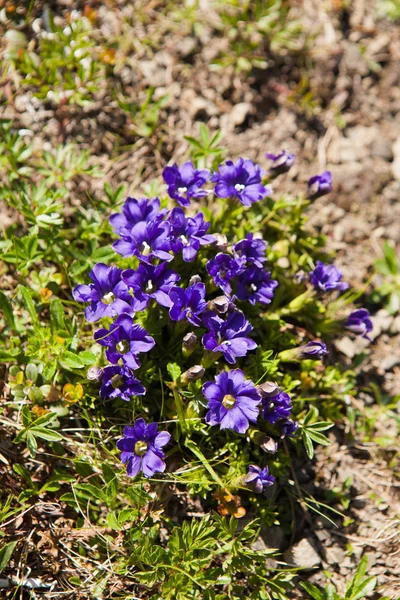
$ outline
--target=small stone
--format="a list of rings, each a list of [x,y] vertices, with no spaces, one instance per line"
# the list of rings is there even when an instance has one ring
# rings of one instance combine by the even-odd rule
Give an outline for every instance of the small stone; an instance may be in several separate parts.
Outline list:
[[[285,559],[287,563],[296,567],[300,567],[305,570],[310,570],[320,565],[322,561],[315,546],[315,542],[309,536],[308,538],[304,538],[285,553]]]
[[[252,110],[252,105],[247,102],[242,102],[235,105],[232,110],[229,116],[231,125],[235,127],[243,124],[247,116]]]

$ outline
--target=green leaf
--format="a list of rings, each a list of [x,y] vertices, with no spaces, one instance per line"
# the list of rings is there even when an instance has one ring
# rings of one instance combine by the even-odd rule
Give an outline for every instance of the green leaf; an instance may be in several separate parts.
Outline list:
[[[19,285],[19,291],[21,292],[23,303],[31,319],[34,329],[40,328],[40,324],[32,297],[32,293],[29,289],[22,285]]]
[[[304,446],[305,446],[306,452],[309,458],[312,459],[314,455],[314,448],[311,440],[307,433],[303,430],[302,434]]]
[[[351,600],[360,600],[361,598],[365,598],[365,596],[374,590],[376,586],[377,582],[377,578],[373,576],[368,578],[355,589],[351,597]]]
[[[325,596],[321,590],[314,585],[308,582],[300,582],[300,586],[307,591],[310,596],[315,600],[326,600]]]
[[[2,572],[7,565],[10,560],[16,545],[17,545],[17,541],[13,541],[8,543],[0,550],[0,572]]]
[[[23,465],[16,463],[13,466],[14,473],[15,472],[25,479],[30,486],[34,489],[37,487],[32,480],[29,471]]]
[[[333,427],[334,423],[326,421],[320,421],[322,422],[318,422],[307,425],[307,429],[308,431],[311,429],[317,431],[322,431],[327,430]]]
[[[114,512],[110,512],[109,514],[108,512],[106,519],[108,524],[111,529],[116,530],[122,530],[123,528],[119,522]]]
[[[27,434],[26,435],[26,440],[27,446],[32,457],[36,456],[37,448],[37,442],[35,436],[28,430]]]
[[[81,351],[77,356],[78,359],[84,363],[84,365],[89,365],[87,366],[93,365],[96,361],[97,359],[96,355],[89,351]]]
[[[78,355],[66,350],[63,354],[59,361],[62,367],[69,369],[80,369],[84,367],[86,363],[80,359],[79,355]]]
[[[307,434],[312,440],[321,445],[327,446],[331,443],[329,439],[324,435],[321,433],[313,431],[309,429],[307,429]]]
[[[173,381],[174,381],[178,380],[181,374],[181,370],[180,366],[176,363],[168,363],[167,366],[167,370]]]
[[[38,427],[32,427],[29,431],[33,432],[38,438],[48,441],[60,441],[64,438],[63,437],[60,433],[57,432],[52,430],[48,430],[44,428]]]
[[[105,494],[102,490],[95,486],[91,484],[76,484],[75,489],[77,495],[86,499],[93,499],[93,497],[106,502],[107,499]]]
[[[10,302],[4,292],[0,291],[0,309],[3,314],[5,322],[11,329],[15,331],[16,327],[14,317],[14,313],[13,308]]]
[[[64,309],[62,303],[59,298],[54,298],[50,303],[50,317],[51,329],[53,333],[59,330],[65,330],[64,313]]]

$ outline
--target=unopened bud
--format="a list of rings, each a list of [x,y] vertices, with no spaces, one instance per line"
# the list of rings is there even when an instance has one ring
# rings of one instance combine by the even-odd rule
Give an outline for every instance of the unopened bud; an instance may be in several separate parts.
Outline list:
[[[228,241],[227,237],[223,234],[217,234],[219,233],[215,234],[214,235],[214,236],[216,240],[215,245],[218,250],[223,251],[227,250],[228,246]]]
[[[99,368],[101,367],[93,366],[88,369],[87,374],[87,379],[95,381],[100,380],[103,370],[103,369]]]
[[[200,365],[194,365],[182,374],[181,378],[181,382],[185,384],[191,383],[199,379],[204,375],[205,371],[204,367]]]
[[[274,454],[277,452],[278,446],[277,442],[272,438],[261,431],[257,430],[253,430],[250,434],[250,438],[255,444],[259,445],[262,450],[267,453]]]
[[[209,306],[210,310],[214,310],[218,313],[222,314],[227,312],[231,303],[231,300],[224,295],[221,295],[214,299],[215,300],[210,301]]]
[[[256,386],[256,388],[259,393],[263,398],[274,395],[279,391],[279,387],[277,383],[268,381]]]
[[[197,343],[197,336],[192,331],[184,336],[182,346],[182,351],[184,356],[187,357],[191,355],[196,347]]]
[[[189,281],[189,286],[193,285],[197,283],[201,283],[202,281],[201,277],[197,274],[191,277]]]

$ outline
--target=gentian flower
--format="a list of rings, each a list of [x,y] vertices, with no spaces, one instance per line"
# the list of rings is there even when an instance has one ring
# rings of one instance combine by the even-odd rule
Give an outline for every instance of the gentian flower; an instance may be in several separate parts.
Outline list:
[[[133,226],[140,222],[149,222],[162,217],[166,211],[160,211],[160,201],[158,198],[150,199],[145,198],[137,199],[130,197],[128,197],[122,208],[122,213],[115,213],[109,217],[109,221],[113,229],[116,234],[122,236],[132,230]]]
[[[134,291],[135,307],[136,311],[144,310],[148,305],[150,300],[154,299],[162,306],[169,308],[171,304],[169,293],[170,290],[180,278],[178,274],[167,267],[166,263],[162,263],[158,266],[154,266],[142,263],[137,270],[129,269],[123,271],[122,278],[125,284]]]
[[[328,193],[332,190],[332,175],[330,171],[324,171],[323,173],[314,176],[309,179],[308,183],[308,187],[307,194],[309,199],[315,199],[324,195]]]
[[[218,253],[214,258],[209,260],[206,265],[207,272],[212,276],[214,283],[222,289],[226,295],[232,293],[232,288],[230,282],[235,276],[243,272],[245,268],[245,264],[246,260],[245,257],[239,257],[233,258],[228,254],[222,253]]]
[[[172,260],[173,256],[169,253],[170,247],[170,224],[167,222],[161,222],[158,220],[147,222],[141,221],[134,225],[130,231],[126,231],[122,233],[122,239],[114,242],[112,246],[119,254],[125,257],[135,255],[142,261],[151,264],[151,259],[156,258],[168,261]]]
[[[285,392],[279,389],[272,393],[265,393],[260,385],[257,389],[261,393],[263,412],[263,416],[265,420],[272,424],[276,423],[279,419],[286,419],[291,416],[292,410],[292,406],[290,396]]]
[[[286,419],[280,423],[280,425],[282,432],[282,436],[293,437],[295,434],[298,428],[298,423],[293,421],[290,419]]]
[[[267,243],[263,239],[255,238],[254,237],[253,233],[248,233],[246,237],[232,246],[232,249],[235,257],[245,257],[247,264],[253,264],[261,269],[266,259],[265,253],[266,251]]]
[[[216,182],[215,193],[219,198],[238,198],[242,204],[249,207],[253,203],[261,200],[270,194],[271,190],[262,185],[261,180],[263,173],[259,165],[255,165],[251,160],[239,158],[236,164],[229,160],[219,166],[219,170],[211,178],[211,182]]]
[[[209,311],[203,316],[203,322],[209,331],[204,334],[202,338],[202,342],[205,349],[214,352],[222,352],[226,361],[231,364],[236,363],[236,358],[245,356],[247,352],[256,348],[257,346],[256,342],[248,337],[249,332],[253,329],[252,325],[247,321],[243,313],[239,311],[230,312],[225,320],[213,312]]]
[[[123,433],[123,438],[117,441],[117,448],[122,451],[120,458],[122,462],[127,464],[127,475],[134,478],[141,470],[146,478],[152,477],[155,473],[165,471],[165,465],[164,459],[165,455],[162,449],[169,441],[171,436],[168,432],[157,432],[158,428],[157,422],[147,425],[143,418],[138,418],[132,426],[125,426]]]
[[[275,480],[273,476],[269,474],[269,470],[267,466],[262,469],[254,465],[250,465],[249,468],[248,474],[243,477],[243,483],[248,487],[254,491],[258,493],[262,493],[266,488],[272,486]]]
[[[89,277],[95,282],[88,285],[83,284],[76,286],[73,292],[74,299],[79,302],[90,302],[90,304],[85,310],[85,317],[88,321],[93,322],[97,321],[103,317],[114,317],[122,313],[133,314],[132,298],[126,285],[121,279],[121,269],[111,266],[109,267],[102,263],[97,263],[89,273]]]
[[[349,285],[345,282],[341,281],[343,274],[333,265],[329,265],[317,260],[315,269],[309,273],[311,282],[316,290],[326,292],[326,291],[337,290],[343,291],[349,288]]]
[[[175,255],[182,251],[182,257],[185,262],[190,262],[194,260],[201,245],[212,244],[215,240],[214,236],[206,233],[210,227],[210,223],[204,221],[204,214],[198,213],[193,217],[186,218],[181,208],[174,208],[167,219],[171,226],[170,239],[171,245],[171,249]]]
[[[131,397],[145,394],[146,390],[139,380],[135,378],[131,371],[127,367],[112,366],[108,366],[103,369],[101,378],[100,397],[104,399],[113,398],[119,398],[125,401],[130,401]]]
[[[311,341],[306,344],[296,349],[298,357],[301,359],[313,358],[314,359],[322,359],[324,355],[328,355],[328,351],[325,343],[317,341]]]
[[[106,354],[108,361],[113,364],[121,364],[120,360],[127,368],[136,369],[140,366],[140,362],[137,356],[138,353],[147,352],[153,348],[155,344],[154,340],[143,327],[133,323],[131,316],[123,314],[116,319],[109,329],[101,329],[95,332],[94,337],[97,342],[101,345],[107,347]]]
[[[202,388],[203,393],[208,401],[208,411],[206,415],[206,423],[210,425],[220,425],[220,429],[232,429],[238,433],[245,433],[249,426],[249,422],[256,422],[259,414],[258,406],[261,400],[253,382],[245,379],[244,373],[239,369],[235,369],[228,372],[222,372],[215,377],[215,383],[210,381],[205,383]]]
[[[282,150],[279,154],[275,155],[267,152],[266,157],[272,161],[272,165],[270,166],[270,170],[273,175],[278,175],[286,172],[290,169],[293,164],[295,160],[295,155],[287,152],[286,150]]]
[[[200,315],[207,309],[207,302],[205,299],[205,287],[203,283],[196,283],[184,289],[176,286],[171,288],[169,295],[172,304],[169,312],[170,318],[174,321],[179,321],[186,318],[191,323],[196,326],[200,326],[201,322]]]
[[[253,305],[257,302],[268,304],[272,301],[274,294],[274,289],[278,286],[278,282],[272,279],[270,273],[255,266],[249,266],[237,279],[237,297],[241,300],[248,300]]]
[[[191,198],[200,198],[205,196],[209,193],[205,190],[201,189],[202,185],[208,181],[210,173],[207,169],[200,170],[196,169],[191,161],[187,161],[179,167],[175,164],[164,168],[163,173],[164,180],[168,186],[168,193],[170,197],[174,199],[182,206],[189,206]]]
[[[365,309],[357,309],[350,314],[347,319],[344,325],[345,328],[352,332],[362,336],[364,338],[370,340],[368,333],[372,331],[373,325],[371,320],[369,311]]]

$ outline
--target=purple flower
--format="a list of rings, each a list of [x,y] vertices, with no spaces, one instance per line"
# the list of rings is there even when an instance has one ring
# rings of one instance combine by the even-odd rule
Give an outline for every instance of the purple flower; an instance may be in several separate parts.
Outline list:
[[[239,158],[236,164],[229,160],[224,164],[219,166],[219,170],[211,177],[211,181],[216,183],[215,192],[218,197],[223,198],[238,198],[242,204],[249,207],[253,203],[261,200],[272,193],[270,189],[265,187],[261,184],[261,178],[263,174],[259,165],[255,165],[251,160]]]
[[[245,433],[249,426],[249,422],[256,422],[259,414],[258,406],[260,403],[260,397],[252,381],[246,380],[243,372],[239,369],[235,369],[228,372],[222,372],[215,377],[215,383],[210,381],[205,383],[202,388],[203,393],[209,402],[207,406],[209,410],[206,415],[206,423],[210,425],[215,425],[220,424],[220,429],[232,429],[238,433]]]
[[[205,299],[205,287],[203,283],[196,283],[184,289],[176,286],[172,287],[169,294],[172,305],[169,312],[170,318],[174,321],[179,321],[186,318],[191,323],[196,326],[200,326],[201,322],[200,314],[204,312],[207,306],[207,302]]]
[[[270,153],[266,153],[266,157],[272,161],[272,165],[270,166],[270,170],[274,175],[278,175],[288,171],[294,163],[295,159],[295,155],[287,152],[286,150],[282,150],[279,154],[275,155]]]
[[[141,221],[134,225],[130,231],[126,231],[122,234],[122,239],[113,243],[113,248],[120,254],[125,257],[135,255],[142,261],[151,264],[151,259],[156,258],[168,261],[172,260],[173,256],[169,253],[170,247],[170,226],[168,222],[162,222],[156,220],[149,222]]]
[[[338,290],[343,291],[349,288],[349,285],[345,282],[341,281],[343,274],[333,265],[329,265],[317,260],[315,269],[309,273],[310,279],[315,289],[324,292],[332,290]]]
[[[127,475],[134,478],[141,470],[146,478],[152,477],[155,473],[165,471],[164,453],[161,449],[169,442],[171,435],[167,432],[163,432],[157,433],[158,427],[157,423],[152,423],[147,425],[143,418],[138,418],[132,426],[125,426],[123,433],[123,438],[117,441],[117,448],[122,451],[120,458],[123,463],[127,463]]]
[[[254,465],[250,465],[249,468],[248,474],[243,477],[243,483],[248,487],[254,491],[258,493],[262,493],[266,488],[272,486],[275,480],[273,476],[269,474],[269,470],[267,466],[262,469]]]
[[[232,249],[235,257],[244,257],[248,264],[253,264],[261,269],[266,259],[265,255],[267,244],[263,239],[254,238],[253,233],[248,233],[246,237],[232,246]]]
[[[258,387],[258,390],[261,394],[262,399],[263,415],[265,420],[272,424],[276,423],[279,419],[286,419],[290,417],[292,412],[292,406],[290,396],[285,392],[277,388],[277,390],[271,393],[266,393],[262,387]]]
[[[174,208],[167,219],[171,226],[170,238],[171,244],[171,249],[175,255],[182,251],[182,257],[185,262],[190,262],[194,260],[201,245],[211,244],[215,241],[215,237],[206,233],[210,227],[210,223],[204,221],[204,214],[198,213],[193,217],[186,218],[181,208]]]
[[[135,307],[136,311],[144,310],[148,306],[150,299],[154,299],[162,306],[169,308],[171,305],[171,301],[169,297],[169,291],[180,278],[178,274],[167,267],[166,263],[162,263],[158,266],[154,266],[142,263],[137,270],[129,269],[123,271],[122,278],[125,284],[134,291]]]
[[[241,300],[248,300],[253,305],[257,302],[268,304],[272,301],[274,294],[274,289],[278,286],[278,282],[272,279],[270,273],[255,266],[249,266],[237,279],[237,297]]]
[[[290,419],[286,419],[280,423],[280,425],[282,432],[282,436],[293,437],[295,434],[298,428],[298,423],[293,421]]]
[[[350,314],[345,322],[344,327],[349,330],[358,335],[360,335],[366,339],[370,340],[368,333],[372,331],[373,325],[371,320],[369,311],[366,309],[357,309]]]
[[[137,356],[138,353],[147,352],[153,348],[155,344],[154,340],[143,327],[133,323],[131,316],[123,314],[116,319],[114,323],[110,326],[110,330],[105,329],[101,329],[95,332],[94,337],[99,344],[107,347],[106,356],[110,363],[121,365],[120,360],[127,368],[136,369],[140,366],[140,362]]]
[[[209,260],[206,265],[207,272],[212,276],[214,283],[220,287],[226,295],[232,293],[232,288],[230,282],[232,278],[244,271],[246,261],[245,257],[239,257],[233,258],[228,254],[222,253],[218,253],[214,258]]]
[[[132,396],[144,395],[146,391],[145,387],[141,384],[139,380],[135,378],[130,370],[126,367],[112,366],[108,366],[103,369],[101,378],[100,397],[104,399],[113,398],[119,398],[125,401],[130,401]]]
[[[254,350],[257,346],[256,342],[248,337],[249,332],[253,329],[252,325],[247,321],[243,313],[239,311],[230,312],[225,320],[213,312],[209,311],[203,316],[203,322],[209,331],[204,334],[202,338],[202,342],[205,349],[215,352],[222,352],[226,361],[231,364],[236,363],[236,358],[245,356],[249,350]]]
[[[160,211],[160,201],[158,198],[150,199],[145,198],[139,199],[128,197],[122,208],[122,213],[116,213],[110,216],[109,221],[115,233],[121,236],[130,232],[136,224],[143,221],[146,222],[152,221],[163,216],[166,211]]]
[[[176,163],[172,166],[165,167],[163,171],[163,176],[164,180],[168,186],[168,193],[170,197],[174,199],[182,206],[189,206],[191,198],[200,198],[206,196],[208,191],[201,189],[202,185],[208,181],[210,173],[207,169],[199,170],[195,168],[192,162],[188,161],[178,167]]]
[[[296,349],[297,354],[299,359],[305,359],[310,358],[318,360],[323,358],[323,356],[329,354],[325,343],[317,341],[311,341],[306,344]]]
[[[309,199],[315,199],[324,195],[328,193],[332,190],[332,175],[330,171],[324,171],[323,173],[314,176],[309,179],[308,183],[308,187],[307,194]]]
[[[97,321],[103,317],[114,317],[122,313],[133,314],[132,302],[132,298],[126,285],[121,279],[121,270],[114,266],[109,267],[102,263],[98,263],[93,268],[88,275],[95,283],[87,285],[82,284],[75,287],[73,294],[74,299],[79,302],[90,302],[90,304],[85,310],[85,318],[91,322]]]

